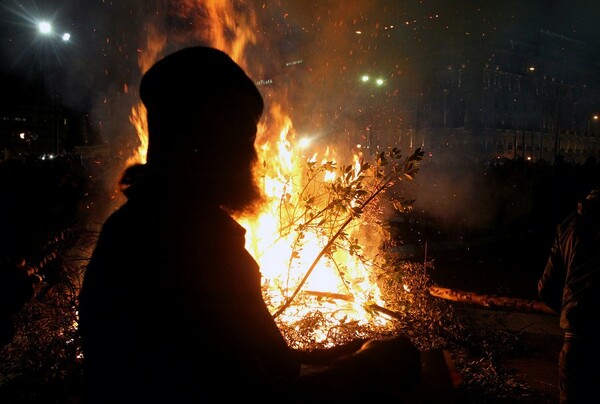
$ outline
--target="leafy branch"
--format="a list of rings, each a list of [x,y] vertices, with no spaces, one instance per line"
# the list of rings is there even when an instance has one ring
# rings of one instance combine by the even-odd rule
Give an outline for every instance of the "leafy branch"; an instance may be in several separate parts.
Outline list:
[[[301,290],[321,259],[326,256],[333,260],[332,254],[342,240],[348,241],[347,227],[355,220],[361,217],[367,208],[386,190],[400,181],[407,180],[412,181],[419,170],[419,163],[423,157],[423,151],[419,148],[405,158],[397,147],[390,151],[379,153],[374,163],[370,163],[362,159],[357,164],[343,166],[336,170],[340,173],[332,181],[317,183],[318,173],[332,173],[336,168],[335,162],[329,161],[318,166],[312,161],[307,164],[309,182],[304,186],[300,200],[304,200],[304,209],[300,217],[307,219],[296,226],[297,235],[295,239],[290,264],[299,254],[306,231],[310,229],[328,237],[328,241],[316,257],[292,293],[275,313],[275,318],[282,314],[291,304]],[[355,242],[351,243],[350,254],[358,255],[361,247]],[[324,199],[325,201],[319,209],[318,203]],[[308,194],[308,189],[316,191]],[[313,187],[307,185],[314,181]]]

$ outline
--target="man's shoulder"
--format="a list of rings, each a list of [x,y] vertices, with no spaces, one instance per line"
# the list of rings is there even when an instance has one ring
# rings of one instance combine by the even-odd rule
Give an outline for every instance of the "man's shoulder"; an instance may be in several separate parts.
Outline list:
[[[576,212],[572,212],[565,217],[559,225],[559,229],[563,231],[570,227],[576,226],[583,218],[583,217]]]

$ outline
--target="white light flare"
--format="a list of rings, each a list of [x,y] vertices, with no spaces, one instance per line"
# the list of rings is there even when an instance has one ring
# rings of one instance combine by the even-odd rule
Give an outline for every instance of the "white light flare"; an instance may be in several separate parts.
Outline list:
[[[38,29],[40,33],[44,35],[48,35],[52,33],[52,26],[49,22],[45,21],[41,21],[38,25]]]

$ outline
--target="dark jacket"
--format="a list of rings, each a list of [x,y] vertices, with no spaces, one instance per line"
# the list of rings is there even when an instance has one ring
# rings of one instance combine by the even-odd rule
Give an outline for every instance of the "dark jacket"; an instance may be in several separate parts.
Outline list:
[[[599,332],[600,308],[600,217],[597,201],[584,200],[579,206],[578,211],[569,215],[557,228],[554,240],[545,269],[538,283],[538,292],[541,299],[549,306],[560,313],[560,325],[564,330],[580,334],[595,334]]]
[[[260,273],[258,265],[245,248],[245,230],[221,209],[167,196],[168,190],[151,192],[132,193],[132,197],[106,221],[86,271],[80,297],[79,315],[86,379],[86,402],[182,402],[190,397],[214,397],[215,393],[224,400],[242,394],[249,397],[277,378],[293,377],[299,372],[299,365],[293,359],[262,298]]]

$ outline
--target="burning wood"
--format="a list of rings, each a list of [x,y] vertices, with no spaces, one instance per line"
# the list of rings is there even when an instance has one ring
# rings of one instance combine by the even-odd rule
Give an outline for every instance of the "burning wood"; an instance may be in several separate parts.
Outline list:
[[[306,291],[305,293],[308,295],[314,296],[320,298],[338,299],[353,302],[355,298],[351,295],[342,294],[329,292],[315,291]]]
[[[354,297],[350,295],[341,294],[337,293],[326,292],[314,291],[304,291],[305,294],[321,298],[337,299],[352,302],[354,302]],[[401,319],[402,315],[392,310],[388,309],[376,304],[371,304],[367,307],[375,312],[386,315],[392,318]]]
[[[555,315],[558,314],[544,303],[540,301],[528,299],[503,296],[496,296],[476,293],[467,291],[438,287],[432,287],[428,290],[432,296],[456,302],[473,304],[490,309],[499,309],[519,312],[536,313]]]

